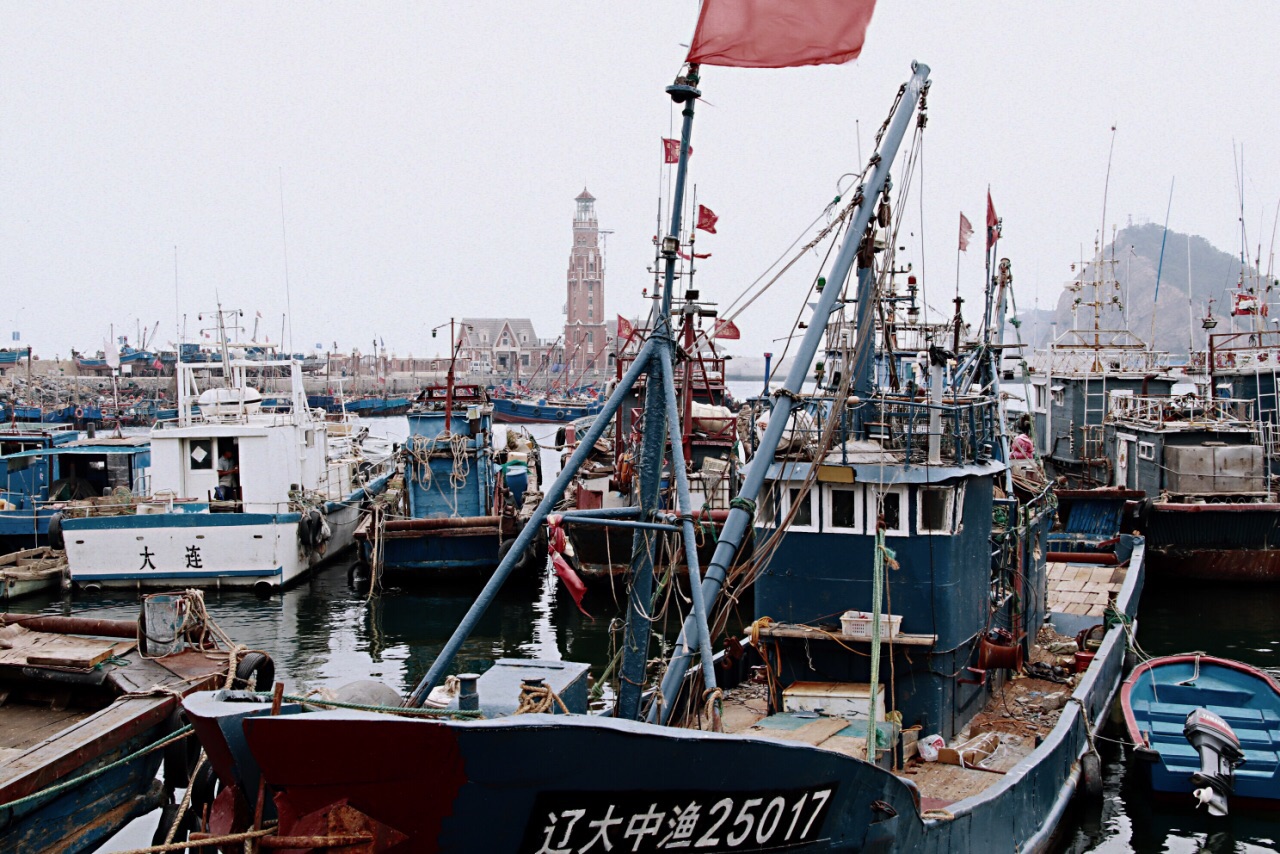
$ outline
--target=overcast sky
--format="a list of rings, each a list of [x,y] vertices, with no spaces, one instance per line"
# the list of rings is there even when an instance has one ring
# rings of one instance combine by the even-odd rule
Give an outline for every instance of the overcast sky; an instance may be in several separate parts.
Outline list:
[[[214,302],[262,314],[275,342],[286,307],[285,226],[295,349],[367,347],[375,335],[399,355],[437,353],[428,329],[455,316],[528,316],[544,338],[560,328],[575,195],[589,187],[608,237],[606,309],[633,316],[643,309],[659,198],[660,143],[678,119],[663,91],[680,67],[698,10],[694,0],[430,3],[0,3],[0,327],[4,346],[14,329],[44,357],[100,348],[110,323],[126,333],[160,322],[159,343],[173,342],[183,313],[190,336]],[[940,309],[955,289],[958,211],[981,229],[987,184],[1005,224],[1002,254],[1012,258],[1020,307],[1049,306],[1100,228],[1110,128],[1117,127],[1106,225],[1164,218],[1171,180],[1176,176],[1170,225],[1232,251],[1240,244],[1233,143],[1243,147],[1246,227],[1266,256],[1280,196],[1280,112],[1275,106],[1280,5],[1273,3],[986,3],[881,3],[861,58],[850,65],[786,70],[704,69],[691,172],[698,198],[720,215],[718,234],[699,237],[701,293],[727,303],[776,259],[834,195],[838,176],[859,169],[858,134],[864,156],[914,58],[934,69],[923,161],[899,240]],[[813,258],[740,319],[739,354],[756,355],[786,332],[818,263]],[[981,252],[972,248],[959,269],[966,293],[981,288]]]

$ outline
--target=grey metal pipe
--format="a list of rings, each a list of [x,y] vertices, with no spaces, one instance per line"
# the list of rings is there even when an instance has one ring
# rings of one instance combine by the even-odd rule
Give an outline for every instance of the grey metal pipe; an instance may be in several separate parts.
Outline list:
[[[637,506],[622,507],[586,509],[568,511],[561,514],[562,519],[568,522],[579,519],[598,518],[625,518],[638,517],[641,509]]]
[[[708,623],[708,614],[702,589],[687,472],[671,364],[671,358],[668,350],[660,348],[657,353],[662,362],[664,390],[671,445],[671,466],[675,476],[678,505],[682,523],[686,562],[693,605],[693,618],[697,628],[697,636],[700,658],[706,691],[711,692],[716,688],[712,646]]]
[[[622,519],[614,519],[594,517],[579,517],[571,520],[566,517],[565,521],[577,524],[601,527],[609,527],[672,532],[680,532],[680,528],[675,525],[657,522],[647,522]]]
[[[649,618],[652,608],[654,538],[637,531],[633,543],[630,586],[628,592],[628,609],[622,654],[617,710],[619,718],[639,719],[652,626]],[[666,365],[670,365],[670,351],[673,346],[670,322],[675,274],[695,105],[700,92],[688,82],[680,80],[665,89],[674,102],[682,105],[682,124],[680,150],[673,193],[670,228],[660,247],[665,264],[661,307],[656,313],[651,342],[658,341],[656,350],[667,354]],[[639,468],[641,519],[648,522],[657,511],[666,432],[666,411],[653,404],[662,390],[663,363],[650,354],[646,393],[644,437]]]
[[[739,497],[753,503],[763,485],[778,444],[795,404],[795,396],[805,380],[809,367],[821,343],[834,306],[852,268],[860,241],[869,222],[929,73],[928,65],[913,63],[913,75],[905,86],[880,147],[872,160],[873,166],[870,178],[860,190],[864,195],[853,217],[844,242],[834,262],[806,333],[802,340],[783,386],[775,395],[776,402],[756,454],[748,468]],[[710,606],[714,605],[734,557],[751,521],[751,514],[740,506],[734,506],[726,521],[703,584],[703,598]],[[691,653],[683,652],[686,638],[698,630],[695,620],[691,615],[686,620],[661,687],[664,697],[675,698],[691,660]],[[664,723],[669,719],[671,703],[661,709],[651,708],[650,720],[660,719]]]
[[[585,437],[548,490],[528,522],[517,536],[511,549],[496,569],[426,674],[406,700],[407,707],[420,707],[430,692],[440,681],[459,650],[496,596],[515,565],[533,540],[546,517],[563,495],[565,489],[588,455],[644,369],[657,345],[652,338],[643,345],[639,354],[597,416]]]

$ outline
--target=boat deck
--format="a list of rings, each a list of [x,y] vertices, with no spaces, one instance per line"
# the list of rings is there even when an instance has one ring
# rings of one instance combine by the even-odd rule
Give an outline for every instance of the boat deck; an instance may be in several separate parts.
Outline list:
[[[917,786],[923,809],[940,809],[983,792],[1031,753],[1039,740],[1053,729],[1079,678],[1061,667],[1074,661],[1052,650],[1073,649],[1072,640],[1047,626],[1042,627],[1031,650],[1031,665],[1050,680],[1019,674],[1004,680],[984,708],[948,746],[953,753],[948,761],[922,762],[915,753],[914,744],[907,747],[905,767],[891,769]],[[784,711],[769,714],[767,685],[759,683],[746,683],[727,690],[723,699],[722,723],[725,732],[801,743],[862,759],[867,757],[866,725],[852,725],[846,718]],[[1102,618],[1108,605],[1120,591],[1126,576],[1126,567],[1056,562],[1049,564],[1047,599],[1050,612]],[[759,629],[760,637],[841,638],[838,629],[772,623]],[[885,645],[932,646],[934,637],[904,634],[885,641]]]
[[[1048,575],[1048,611],[1083,616],[1095,616],[1101,618],[1109,601],[1120,591],[1126,576],[1126,568],[1122,566],[1093,565],[1062,562],[1051,562],[1047,565]]]

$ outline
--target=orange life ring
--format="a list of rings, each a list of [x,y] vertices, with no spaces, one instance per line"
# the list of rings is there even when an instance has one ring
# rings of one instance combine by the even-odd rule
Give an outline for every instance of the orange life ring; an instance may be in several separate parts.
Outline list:
[[[84,417],[84,411],[82,407],[77,406],[74,411],[74,416],[79,419]]]

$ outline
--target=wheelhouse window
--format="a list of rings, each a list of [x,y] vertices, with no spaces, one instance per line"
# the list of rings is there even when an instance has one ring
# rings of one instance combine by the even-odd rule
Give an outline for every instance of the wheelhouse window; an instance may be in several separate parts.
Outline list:
[[[863,533],[863,511],[862,486],[856,486],[828,486],[824,501],[824,530],[848,533]]]
[[[875,499],[874,506],[868,508],[868,526],[878,517],[883,519],[886,535],[895,536],[905,536],[909,533],[906,494],[906,486],[881,486],[871,488]]]
[[[784,512],[789,515],[795,510],[790,526],[792,530],[805,530],[814,531],[818,530],[814,508],[817,492],[811,489],[806,491],[802,486],[787,485],[786,490],[786,505]]]
[[[771,528],[776,526],[777,516],[776,484],[770,484],[763,489],[757,508],[756,525],[763,528]]]
[[[189,444],[188,459],[191,470],[211,470],[214,464],[213,443],[212,439],[190,439]]]
[[[954,529],[954,511],[956,492],[952,487],[919,487],[918,492],[918,532],[922,534],[952,534]]]
[[[1155,454],[1155,447],[1153,443],[1140,441],[1138,444],[1138,455],[1140,459],[1149,460],[1154,460]]]

